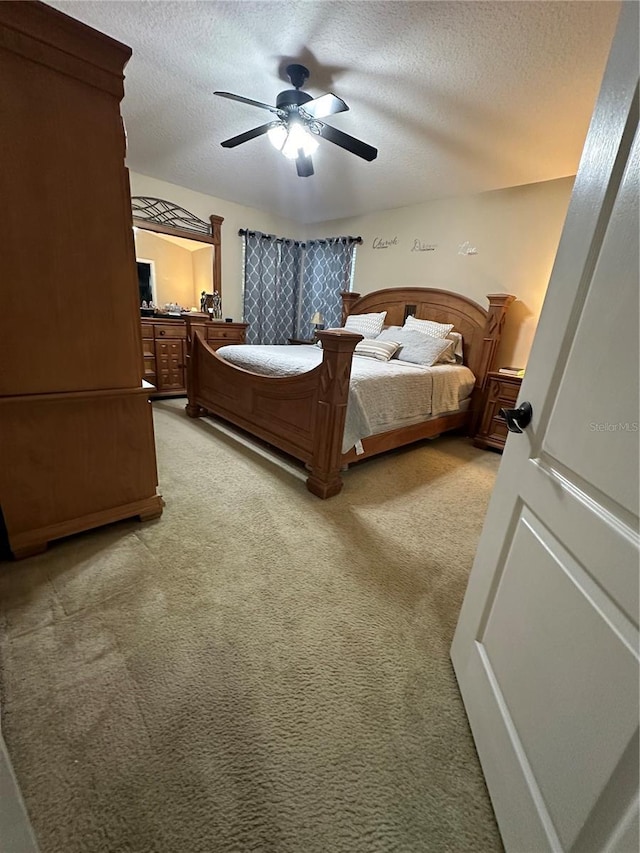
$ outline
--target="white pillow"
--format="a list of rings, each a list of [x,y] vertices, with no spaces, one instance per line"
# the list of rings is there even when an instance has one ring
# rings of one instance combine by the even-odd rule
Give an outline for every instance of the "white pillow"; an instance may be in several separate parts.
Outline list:
[[[377,339],[374,340],[366,339],[359,342],[355,348],[355,355],[363,356],[373,358],[382,361],[389,361],[390,359],[400,347],[400,342],[388,340],[381,341]]]
[[[457,364],[464,364],[464,353],[462,349],[462,335],[458,332],[449,332],[446,339],[454,342],[453,351],[453,361]]]
[[[400,360],[429,367],[436,364],[446,350],[452,346],[452,342],[443,338],[438,338],[410,329],[395,327],[390,327],[382,332],[376,340],[377,344],[389,340],[400,343],[400,347],[394,357]]]
[[[420,320],[409,314],[405,321],[404,328],[415,330],[438,338],[444,338],[453,330],[453,324],[443,324],[428,320]]]
[[[344,328],[352,332],[360,333],[367,339],[372,339],[378,336],[382,329],[387,312],[386,311],[378,313],[373,313],[349,315],[345,322]]]
[[[459,332],[452,331],[446,336],[446,340],[450,340],[451,344],[449,349],[445,350],[439,360],[440,363],[463,364],[463,341],[462,336]]]
[[[448,338],[435,338],[435,340],[445,340],[448,342],[448,346],[446,347],[438,358],[437,363],[440,364],[455,364],[456,360],[454,351],[455,343],[447,337]]]

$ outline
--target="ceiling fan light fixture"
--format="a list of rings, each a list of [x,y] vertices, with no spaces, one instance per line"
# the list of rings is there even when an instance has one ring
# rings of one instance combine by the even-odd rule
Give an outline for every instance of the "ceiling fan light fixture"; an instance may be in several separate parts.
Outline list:
[[[296,159],[301,148],[306,156],[311,156],[318,149],[318,142],[309,132],[304,126],[298,123],[294,123],[290,126],[287,139],[282,149],[282,153],[289,159]]]
[[[287,132],[286,127],[282,124],[277,124],[267,132],[267,136],[273,147],[280,151],[282,151],[284,145],[287,140]]]
[[[310,156],[318,149],[318,142],[301,123],[296,122],[290,124],[288,128],[283,124],[279,124],[273,127],[268,131],[267,135],[272,145],[289,159],[296,159],[301,148],[306,156]]]
[[[228,92],[216,91],[215,95],[262,109],[272,113],[272,121],[221,142],[223,148],[232,148],[266,134],[272,145],[286,157],[295,161],[298,177],[308,177],[314,174],[312,156],[318,148],[318,136],[368,161],[374,160],[378,153],[377,149],[325,123],[319,119],[350,110],[347,104],[333,93],[327,93],[315,98],[299,90],[309,76],[308,68],[295,63],[287,66],[287,72],[295,88],[278,93],[275,106]]]

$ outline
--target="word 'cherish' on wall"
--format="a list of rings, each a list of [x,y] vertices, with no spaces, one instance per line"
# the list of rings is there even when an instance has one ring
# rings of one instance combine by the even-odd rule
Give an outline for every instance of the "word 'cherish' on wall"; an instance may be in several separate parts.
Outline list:
[[[394,246],[398,246],[398,239],[396,235],[393,239],[384,239],[380,237],[373,238],[372,249],[385,249]]]

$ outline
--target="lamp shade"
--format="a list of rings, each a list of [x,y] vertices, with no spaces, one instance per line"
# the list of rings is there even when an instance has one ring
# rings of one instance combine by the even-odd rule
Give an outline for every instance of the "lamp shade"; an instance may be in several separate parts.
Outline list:
[[[306,156],[310,156],[318,149],[318,142],[305,127],[296,123],[290,124],[287,139],[281,150],[285,157],[292,159],[296,159],[301,148]]]
[[[296,122],[292,122],[287,126],[281,123],[275,125],[268,130],[267,135],[272,145],[282,153],[289,159],[296,159],[301,148],[305,156],[309,156],[315,152],[318,147],[318,142],[305,126]]]
[[[309,322],[314,325],[323,325],[324,321],[323,315],[317,311],[313,313],[313,314]]]
[[[287,130],[283,124],[278,124],[268,130],[267,134],[268,138],[273,146],[278,150],[281,151],[287,139]]]

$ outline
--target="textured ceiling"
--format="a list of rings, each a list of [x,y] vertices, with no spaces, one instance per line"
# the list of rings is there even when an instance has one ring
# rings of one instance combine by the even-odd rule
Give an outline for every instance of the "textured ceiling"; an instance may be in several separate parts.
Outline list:
[[[222,198],[311,223],[443,198],[552,179],[575,174],[620,7],[618,2],[447,2],[374,2],[315,2],[174,2],[57,0],[50,4],[133,47],[133,57],[127,68],[123,109],[129,138],[128,164],[132,170]],[[351,109],[326,121],[380,149],[378,158],[370,164],[322,139],[314,158],[315,176],[298,178],[293,164],[272,148],[265,136],[232,149],[221,149],[219,142],[268,121],[271,115],[257,108],[212,96],[214,90],[228,91],[273,104],[278,92],[290,87],[283,68],[291,60],[300,61],[312,71],[305,90],[314,97],[330,90],[347,102]]]

